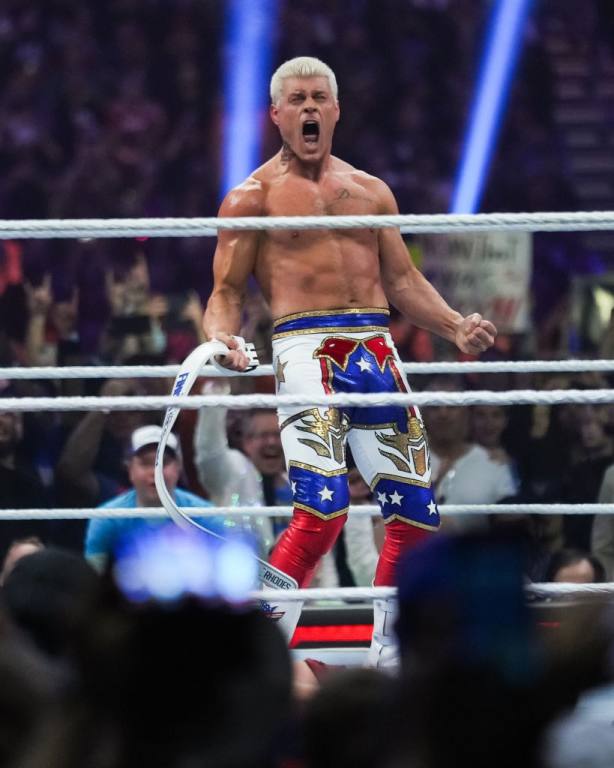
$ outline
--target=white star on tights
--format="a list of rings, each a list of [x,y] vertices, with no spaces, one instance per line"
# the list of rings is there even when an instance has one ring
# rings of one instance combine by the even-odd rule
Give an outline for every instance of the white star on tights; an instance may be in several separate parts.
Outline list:
[[[436,515],[437,513],[437,507],[434,501],[432,499],[427,508],[428,508],[429,512],[429,515]]]
[[[322,501],[326,500],[327,501],[332,501],[334,492],[325,486],[318,494],[320,495]]]
[[[297,485],[295,481],[293,481],[291,482],[291,486],[292,494],[295,495],[296,495],[296,491]]]
[[[377,496],[378,500],[379,503],[383,506],[387,503],[388,499],[386,494],[382,492],[378,492]]]
[[[395,505],[395,504],[400,506],[401,502],[404,497],[401,495],[395,490],[393,494],[390,495],[390,498],[391,504]]]
[[[362,357],[356,363],[359,368],[360,368],[361,372],[370,371],[371,371],[371,364]]]

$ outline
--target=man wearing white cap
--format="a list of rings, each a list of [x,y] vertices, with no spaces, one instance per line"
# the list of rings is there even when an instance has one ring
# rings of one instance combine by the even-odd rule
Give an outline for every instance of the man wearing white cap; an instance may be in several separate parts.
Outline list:
[[[161,427],[154,425],[147,425],[136,429],[131,435],[127,467],[131,488],[102,504],[101,508],[123,508],[160,507],[161,503],[156,490],[154,476],[155,456],[161,433]],[[116,541],[128,533],[133,533],[141,528],[149,528],[167,523],[169,519],[161,518],[107,518],[90,520],[87,528],[85,546],[85,555],[95,566],[102,566],[107,558],[113,551]],[[163,469],[166,486],[180,507],[199,507],[212,506],[208,501],[192,493],[177,487],[182,467],[179,443],[175,434],[170,434],[165,452]],[[202,521],[206,527],[218,533],[223,533],[224,521],[222,517],[213,517]]]

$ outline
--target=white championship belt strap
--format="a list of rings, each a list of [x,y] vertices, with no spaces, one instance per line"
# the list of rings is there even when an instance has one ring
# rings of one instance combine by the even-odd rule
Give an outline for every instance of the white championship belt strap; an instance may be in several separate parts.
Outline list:
[[[179,408],[169,407],[166,411],[160,441],[157,448],[154,474],[156,489],[163,507],[176,524],[186,530],[197,528],[215,538],[224,541],[224,537],[200,524],[179,508],[166,486],[163,471],[163,459],[169,436],[179,413]],[[229,375],[235,373],[219,365],[215,360],[215,356],[228,354],[230,350],[221,341],[213,340],[204,343],[193,350],[183,362],[173,384],[171,396],[175,397],[188,395],[194,383],[201,373],[203,366],[211,362]],[[288,638],[292,637],[300,616],[303,603],[297,602],[280,602],[273,605],[261,602],[262,608],[273,620],[277,621]],[[298,583],[288,575],[254,555],[258,563],[259,580],[265,588],[282,590],[298,588]],[[258,365],[258,360],[253,344],[246,344],[242,338],[235,337],[250,359],[249,371]]]

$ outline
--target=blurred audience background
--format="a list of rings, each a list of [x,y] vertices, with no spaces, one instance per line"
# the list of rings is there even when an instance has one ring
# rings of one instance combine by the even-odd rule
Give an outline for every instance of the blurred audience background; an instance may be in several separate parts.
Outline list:
[[[113,554],[102,575],[83,560],[85,522],[0,522],[0,766],[107,768],[214,765],[219,768],[447,767],[456,764],[540,767],[611,764],[612,725],[583,719],[582,694],[601,685],[611,703],[613,628],[611,611],[597,601],[587,606],[548,604],[548,622],[525,604],[526,580],[587,583],[614,578],[614,516],[491,516],[447,522],[458,538],[438,537],[401,570],[399,623],[401,670],[395,679],[373,670],[337,670],[311,660],[293,667],[278,628],[245,605],[188,595],[174,601],[130,600],[113,580]],[[212,0],[4,0],[0,10],[0,218],[213,216],[223,195],[227,2]],[[274,66],[296,55],[316,55],[333,67],[339,81],[342,116],[335,136],[334,153],[390,184],[402,213],[444,213],[451,208],[492,3],[487,0],[280,0],[269,34]],[[210,290],[214,238],[0,241],[0,366],[176,364],[203,338],[200,318]],[[480,205],[480,211],[614,210],[611,151],[614,122],[614,9],[608,0],[543,0],[532,5],[520,43],[521,51]],[[407,238],[408,253],[454,304],[481,297],[501,328],[496,347],[484,357],[494,360],[613,356],[614,352],[614,240],[609,233],[547,233],[531,237]],[[614,502],[614,411],[611,406],[425,408],[440,502]],[[137,500],[130,447],[135,429],[161,422],[161,413],[7,413],[1,398],[32,395],[167,395],[171,382],[165,379],[115,380],[0,380],[0,505],[9,508],[60,508]],[[283,505],[290,497],[273,413],[187,413],[179,416],[173,481],[201,503]],[[324,584],[369,585],[381,540],[381,523],[364,516],[350,523],[320,578]],[[613,385],[606,374],[411,378],[414,389],[596,389]],[[392,310],[391,331],[404,361],[457,359],[456,350],[412,326]],[[243,333],[268,363],[271,316],[253,286],[245,306]],[[251,129],[262,134],[261,160],[278,151],[279,138],[263,112]],[[264,556],[284,521],[251,520]],[[229,384],[233,392],[273,391],[272,379],[252,378]],[[352,503],[372,503],[370,490],[351,467]],[[215,394],[220,382],[200,381],[193,391]]]
[[[113,0],[109,3],[29,0],[7,0],[0,9],[0,218],[214,215],[223,192],[223,148],[227,122],[224,74],[229,4],[196,0]],[[492,4],[462,0],[353,0],[349,3],[279,2],[277,21],[268,32],[274,64],[295,55],[314,54],[333,66],[339,83],[342,115],[335,137],[334,153],[389,183],[404,213],[436,213],[450,210]],[[210,290],[214,238],[146,238],[134,240],[20,240],[0,242],[0,365],[155,364],[179,362],[202,338],[201,316]],[[481,200],[482,211],[552,211],[614,207],[614,189],[601,171],[607,169],[614,73],[614,15],[609,3],[546,0],[531,7],[520,42],[520,56]],[[488,294],[484,311],[495,316],[501,331],[490,360],[612,355],[614,286],[608,272],[613,250],[610,234],[547,233],[520,240],[407,237],[409,254],[454,304]],[[442,501],[466,501],[460,480],[475,493],[485,484],[478,466],[488,467],[492,486],[479,495],[481,501],[611,502],[614,414],[610,406],[469,408],[453,431],[454,409],[426,409]],[[130,488],[124,458],[130,433],[145,421],[142,414],[0,414],[0,467],[6,507],[92,506]],[[211,478],[194,412],[184,412],[177,423],[183,459],[182,486],[196,495],[226,503],[285,502],[288,486],[283,467],[261,468],[251,446],[249,421],[231,412],[215,421],[228,426],[227,454],[257,463],[252,490],[238,493],[227,476]],[[521,530],[533,552],[529,576],[543,579],[551,554],[564,547],[594,553],[611,572],[610,519],[585,516],[481,519],[486,527],[509,525]],[[73,394],[167,394],[170,381],[163,379],[105,381],[0,381],[2,396]],[[608,387],[608,376],[481,376],[445,382],[413,377],[413,388]],[[323,583],[367,583],[378,545],[369,525],[357,538],[349,530],[335,553],[336,564]],[[390,328],[404,360],[454,359],[456,350],[414,327],[393,311]],[[82,549],[84,523],[37,522],[3,524],[2,557],[13,539],[39,535],[45,543]],[[257,343],[262,361],[268,361],[271,315],[254,288],[246,303],[243,334]],[[277,151],[280,139],[264,114],[252,130],[261,132],[261,160]],[[274,391],[271,379],[232,381],[233,391]],[[506,255],[508,273],[483,266],[494,253]],[[468,249],[485,255],[468,272],[459,257]],[[453,445],[438,445],[438,423],[457,440]],[[268,547],[280,524],[262,538]]]
[[[11,218],[214,215],[220,200],[225,109],[223,85],[224,4],[197,0],[115,0],[102,4],[87,0],[77,5],[65,0],[7,0],[0,10],[0,169],[0,217]],[[438,213],[449,209],[476,82],[478,65],[491,3],[462,0],[414,0],[410,2],[354,0],[349,4],[299,0],[279,3],[279,20],[270,35],[276,61],[307,53],[318,56],[334,67],[340,86],[342,117],[335,138],[335,153],[357,166],[384,179],[393,189],[402,212]],[[200,307],[211,287],[212,237],[141,240],[2,242],[0,280],[1,350],[6,363],[36,364],[89,360],[123,362],[132,354],[152,354],[176,361],[200,337]],[[520,59],[482,203],[482,210],[523,211],[574,210],[583,202],[583,180],[576,172],[560,105],[566,84],[560,66],[593,68],[599,81],[610,82],[611,26],[607,3],[585,2],[580,26],[572,12],[575,3],[546,1],[534,8],[527,22]],[[541,354],[556,355],[570,343],[561,308],[571,297],[573,277],[605,271],[604,253],[572,235],[536,236],[532,276],[533,320],[525,339],[513,339],[513,350],[539,348]],[[263,118],[262,159],[278,150],[278,134]],[[429,352],[406,328],[404,342],[420,356]]]

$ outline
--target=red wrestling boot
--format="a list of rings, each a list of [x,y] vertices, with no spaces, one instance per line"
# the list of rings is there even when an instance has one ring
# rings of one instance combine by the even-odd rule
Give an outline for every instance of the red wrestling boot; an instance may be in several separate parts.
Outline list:
[[[271,564],[296,580],[301,588],[308,586],[314,571],[322,556],[332,548],[344,524],[347,513],[331,519],[322,519],[311,513],[295,508],[289,527],[282,534],[269,559]],[[277,607],[278,612],[284,610],[283,599]]]
[[[367,666],[395,671],[398,667],[399,659],[397,641],[394,629],[398,610],[396,597],[373,600],[373,635],[367,658]],[[408,550],[416,546],[430,536],[432,532],[398,520],[394,520],[385,526],[385,541],[379,558],[373,586],[396,586],[396,567],[402,555]]]
[[[269,559],[270,563],[295,579],[301,588],[308,586],[314,571],[322,556],[331,550],[347,518],[347,513],[328,519],[323,519],[309,512],[295,508],[291,522],[280,538]]]

